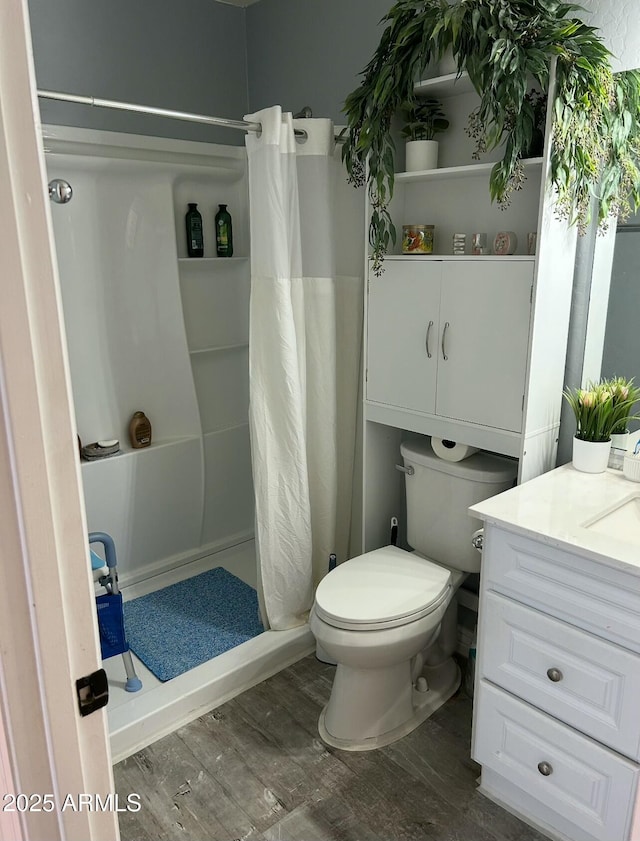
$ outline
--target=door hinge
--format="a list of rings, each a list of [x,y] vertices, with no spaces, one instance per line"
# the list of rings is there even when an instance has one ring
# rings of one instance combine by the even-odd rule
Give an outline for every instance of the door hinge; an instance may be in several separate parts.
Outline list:
[[[368,367],[365,371],[365,383],[368,382]]]
[[[532,282],[530,290],[530,303],[532,303],[533,295],[533,290],[534,286]]]
[[[106,673],[104,669],[100,669],[89,675],[76,680],[76,689],[81,716],[86,716],[107,705],[109,698],[109,688]]]
[[[522,400],[522,412],[524,412],[525,400],[525,396],[523,393]]]

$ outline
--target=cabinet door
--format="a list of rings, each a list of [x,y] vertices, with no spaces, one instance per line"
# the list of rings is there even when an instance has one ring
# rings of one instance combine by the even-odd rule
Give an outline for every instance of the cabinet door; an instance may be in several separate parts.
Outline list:
[[[371,276],[369,282],[368,305],[367,372],[366,396],[368,400],[433,414],[435,409],[436,375],[438,351],[441,262],[418,260],[414,262],[387,260],[381,277]]]
[[[533,262],[485,259],[476,261],[444,262],[443,267],[440,323],[439,360],[436,413],[443,416],[516,432],[521,432],[529,333]]]

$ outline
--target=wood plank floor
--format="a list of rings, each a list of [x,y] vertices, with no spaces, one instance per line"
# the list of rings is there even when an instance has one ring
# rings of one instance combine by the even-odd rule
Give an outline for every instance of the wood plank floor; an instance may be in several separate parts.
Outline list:
[[[323,745],[317,734],[318,715],[329,696],[334,669],[310,656],[115,766],[116,787],[122,801],[132,791],[141,795],[141,811],[119,815],[122,841],[233,841],[239,839],[270,841],[543,841],[543,837],[475,791],[479,767],[470,759],[471,703],[461,692],[411,734],[387,748],[363,753],[344,752]]]

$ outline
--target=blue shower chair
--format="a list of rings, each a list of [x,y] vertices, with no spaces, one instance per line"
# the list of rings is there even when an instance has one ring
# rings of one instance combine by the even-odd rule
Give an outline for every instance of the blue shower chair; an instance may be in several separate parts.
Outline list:
[[[99,583],[107,592],[96,597],[96,602],[102,659],[104,660],[122,653],[126,675],[125,690],[131,692],[139,691],[142,687],[142,683],[136,674],[125,633],[122,596],[118,587],[117,562],[114,541],[107,533],[93,532],[88,535],[89,544],[101,543],[104,549],[105,561],[90,548],[91,564],[94,571],[101,569],[106,565],[108,569],[107,573],[98,577]]]

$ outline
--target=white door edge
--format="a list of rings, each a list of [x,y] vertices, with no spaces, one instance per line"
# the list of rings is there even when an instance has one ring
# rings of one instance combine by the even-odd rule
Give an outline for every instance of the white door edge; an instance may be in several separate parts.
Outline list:
[[[100,794],[103,798],[114,790],[104,709],[81,718],[75,693],[75,680],[101,668],[95,617],[67,360],[40,131],[26,0],[12,0],[0,7],[0,251],[2,255],[2,305],[0,309],[0,545],[2,577],[0,584],[0,714],[3,724],[3,773],[24,795],[52,795],[56,806],[52,812],[24,810],[17,816],[23,838],[118,841],[117,813],[59,808],[67,795]]]

